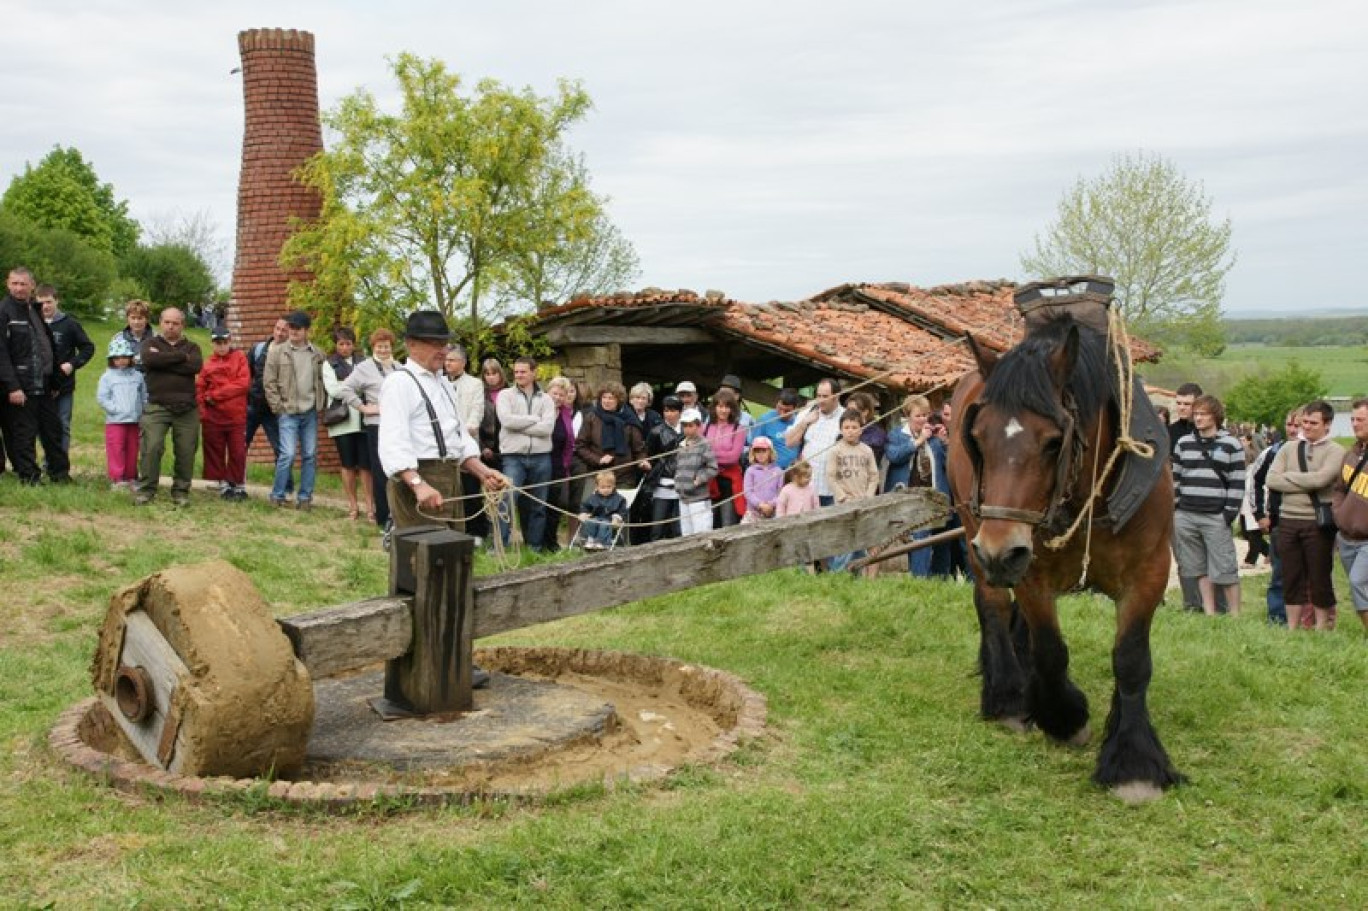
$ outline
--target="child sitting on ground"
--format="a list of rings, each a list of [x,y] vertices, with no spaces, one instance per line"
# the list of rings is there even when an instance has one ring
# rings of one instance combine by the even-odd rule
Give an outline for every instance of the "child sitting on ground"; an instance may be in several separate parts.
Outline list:
[[[620,526],[627,518],[629,507],[627,501],[617,490],[616,474],[611,470],[603,470],[595,474],[595,490],[582,503],[580,512],[581,532],[585,538],[584,550],[603,550],[611,547]]]
[[[748,524],[775,516],[777,503],[784,481],[784,473],[775,463],[775,455],[773,443],[767,436],[757,436],[752,440],[750,453],[751,463],[745,472],[743,486],[747,508],[741,524]]]
[[[135,350],[131,341],[120,333],[111,339],[108,351],[108,368],[99,381],[97,389],[97,401],[106,414],[105,434],[107,473],[113,488],[131,488],[136,479],[139,449],[139,422],[148,397],[143,373],[134,367]]]
[[[840,426],[841,437],[828,454],[826,468],[827,482],[837,504],[873,497],[877,494],[879,478],[878,466],[871,448],[860,440],[864,422],[860,412],[849,408],[841,415]],[[830,560],[830,569],[835,573],[843,569],[851,562],[866,555],[863,549],[835,557]]]

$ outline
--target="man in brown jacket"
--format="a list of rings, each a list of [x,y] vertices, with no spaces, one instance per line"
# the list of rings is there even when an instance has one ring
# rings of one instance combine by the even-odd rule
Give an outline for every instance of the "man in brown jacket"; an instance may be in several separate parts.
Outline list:
[[[158,332],[142,342],[140,350],[148,394],[148,402],[140,421],[142,448],[134,503],[145,506],[156,497],[166,434],[171,432],[173,449],[173,481],[171,494],[173,505],[188,506],[195,455],[198,448],[200,423],[196,399],[196,376],[202,368],[202,353],[196,344],[184,335],[184,313],[177,308],[169,307],[161,312]]]
[[[1267,477],[1267,487],[1282,493],[1279,522],[1275,534],[1275,543],[1282,561],[1288,628],[1296,629],[1305,610],[1314,608],[1317,630],[1331,629],[1336,601],[1332,578],[1335,531],[1318,525],[1315,502],[1330,504],[1334,485],[1345,457],[1345,450],[1329,436],[1333,415],[1333,408],[1323,400],[1308,403],[1302,413],[1302,441],[1290,441],[1279,450]]]
[[[1337,544],[1339,555],[1349,581],[1353,606],[1364,628],[1368,631],[1368,474],[1364,470],[1368,465],[1368,398],[1355,400],[1352,407],[1351,424],[1356,443],[1345,456],[1340,467],[1341,474],[1335,485],[1333,497],[1335,518],[1338,529]]]

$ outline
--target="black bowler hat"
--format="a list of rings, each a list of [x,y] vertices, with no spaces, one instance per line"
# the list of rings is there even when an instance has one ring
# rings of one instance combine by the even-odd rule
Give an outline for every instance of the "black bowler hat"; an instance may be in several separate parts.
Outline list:
[[[451,334],[443,315],[438,311],[430,310],[412,312],[408,317],[405,330],[405,337],[414,339],[440,341],[445,342],[450,340]]]
[[[734,374],[727,374],[722,379],[719,386],[725,388],[731,388],[739,393],[741,390],[741,380]]]

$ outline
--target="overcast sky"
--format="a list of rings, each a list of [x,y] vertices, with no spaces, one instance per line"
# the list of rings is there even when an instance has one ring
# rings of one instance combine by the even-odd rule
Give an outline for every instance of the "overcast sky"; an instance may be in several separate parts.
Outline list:
[[[617,223],[641,255],[643,285],[720,290],[742,300],[797,299],[846,281],[906,281],[920,285],[1020,276],[1019,255],[1052,219],[1061,194],[1080,177],[1101,174],[1116,154],[1143,149],[1165,155],[1212,197],[1217,216],[1231,218],[1239,261],[1227,279],[1227,311],[1368,307],[1359,271],[1368,255],[1368,9],[1363,0],[1264,0],[903,2],[712,2],[257,2],[8,0],[2,20],[7,45],[0,59],[0,187],[57,144],[78,147],[142,222],[206,210],[232,244],[243,119],[236,32],[257,27],[300,28],[315,33],[322,108],[364,85],[384,101],[395,97],[386,57],[405,51],[441,59],[471,82],[487,76],[547,95],[561,76],[582,80],[596,107],[572,135]]]

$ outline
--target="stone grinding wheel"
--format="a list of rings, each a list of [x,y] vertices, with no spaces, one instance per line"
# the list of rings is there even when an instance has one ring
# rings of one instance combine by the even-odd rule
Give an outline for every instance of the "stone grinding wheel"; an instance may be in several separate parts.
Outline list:
[[[310,677],[248,576],[224,561],[168,568],[120,591],[111,598],[91,670],[96,693],[135,748],[148,763],[181,775],[251,777],[292,772],[303,764],[314,713],[314,696]]]

